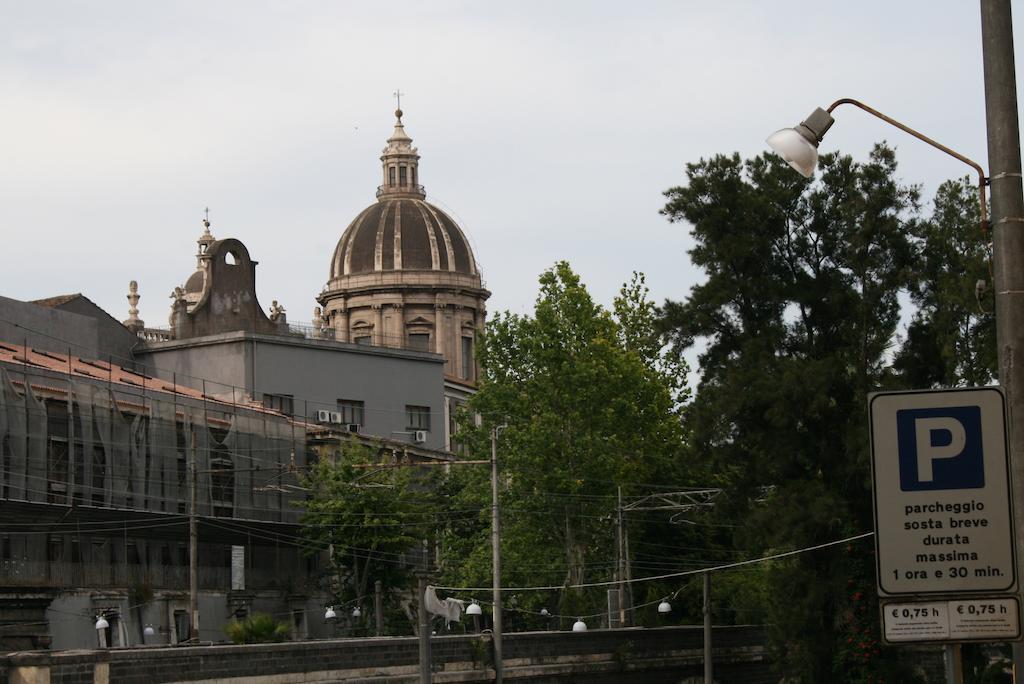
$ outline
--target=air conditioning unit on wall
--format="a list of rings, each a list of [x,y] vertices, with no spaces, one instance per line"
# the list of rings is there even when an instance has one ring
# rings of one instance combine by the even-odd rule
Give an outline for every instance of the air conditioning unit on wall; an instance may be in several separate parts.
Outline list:
[[[339,412],[330,412],[330,422],[340,424],[343,422],[342,418],[342,414]]]
[[[326,423],[330,422],[330,418],[331,412],[324,410],[318,410],[316,416],[318,422]]]
[[[360,430],[360,425],[355,423],[348,423],[347,428],[348,432],[353,433],[358,433]]]
[[[413,442],[421,444],[427,441],[428,432],[424,430],[416,430],[413,434]]]

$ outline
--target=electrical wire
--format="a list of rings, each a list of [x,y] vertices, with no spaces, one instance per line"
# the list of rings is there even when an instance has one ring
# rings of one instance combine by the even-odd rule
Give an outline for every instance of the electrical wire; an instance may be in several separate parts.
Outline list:
[[[866,538],[874,535],[873,531],[838,540],[790,551],[770,555],[706,568],[624,580],[617,580],[569,585],[530,586],[524,587],[502,587],[501,591],[509,592],[518,591],[545,591],[612,586],[623,584],[632,584],[658,580],[675,578],[728,569],[787,557]],[[474,591],[491,591],[494,587],[457,587],[439,586],[435,588],[451,591],[465,592]]]

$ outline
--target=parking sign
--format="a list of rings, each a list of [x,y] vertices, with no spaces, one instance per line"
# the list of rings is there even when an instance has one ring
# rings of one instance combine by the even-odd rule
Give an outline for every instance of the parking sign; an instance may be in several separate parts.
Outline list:
[[[956,594],[1011,591],[1017,585],[1004,398],[998,387],[960,390],[876,393],[869,397],[873,489],[879,594],[893,596],[916,594]]]

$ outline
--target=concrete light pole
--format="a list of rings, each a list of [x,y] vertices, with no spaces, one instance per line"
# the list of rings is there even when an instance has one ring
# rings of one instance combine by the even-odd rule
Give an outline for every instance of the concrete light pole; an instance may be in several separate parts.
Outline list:
[[[492,558],[493,566],[492,570],[493,598],[493,637],[495,684],[501,684],[503,680],[502,624],[501,579],[500,525],[498,489],[497,443],[498,432],[507,426],[502,425],[493,427],[491,431],[491,478],[492,500]]]
[[[1023,567],[1020,560],[1024,547],[1024,424],[1024,261],[1024,199],[1022,195],[1020,143],[1010,0],[980,0],[989,165],[989,175],[992,212],[995,307],[1000,384],[1005,392],[1009,413],[1009,436],[1015,522],[1015,536],[1019,568]],[[1015,672],[1024,672],[1024,645],[1015,641],[1013,648]]]

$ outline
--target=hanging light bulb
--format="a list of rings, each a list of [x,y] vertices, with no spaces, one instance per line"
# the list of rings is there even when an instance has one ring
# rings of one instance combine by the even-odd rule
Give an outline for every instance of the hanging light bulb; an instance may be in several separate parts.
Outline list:
[[[324,617],[326,619],[335,619],[337,616],[333,606],[329,606],[326,610]]]
[[[474,600],[473,600],[467,608],[465,613],[468,615],[482,615],[482,610],[479,604]]]
[[[577,621],[573,624],[572,629],[573,632],[583,632],[588,630],[587,626],[585,622],[584,623],[581,616]]]
[[[152,625],[146,625],[143,631],[143,635],[146,636],[153,636],[155,635],[155,631]]]
[[[545,608],[541,608],[540,615],[544,617],[549,617],[550,615],[549,611]]]
[[[109,624],[105,617],[99,614],[95,623],[95,628],[98,630],[103,630],[109,628]]]
[[[671,605],[666,598],[659,604],[657,609],[660,614],[668,613],[672,611]]]
[[[353,609],[351,614],[353,618],[357,618],[361,617],[361,610],[359,606],[355,606]]]

